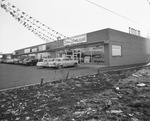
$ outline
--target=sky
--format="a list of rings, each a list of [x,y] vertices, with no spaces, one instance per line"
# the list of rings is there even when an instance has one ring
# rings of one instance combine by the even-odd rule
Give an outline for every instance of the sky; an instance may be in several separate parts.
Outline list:
[[[141,37],[147,37],[150,32],[150,3],[146,0],[6,0],[10,3],[14,5],[22,11],[31,16],[42,23],[48,26],[54,30],[68,37],[72,37],[73,36],[82,34],[107,28],[110,28],[129,33],[129,27],[131,27],[141,31]],[[11,53],[18,49],[24,48],[36,45],[45,43],[45,41],[37,37],[37,36],[27,29],[21,24],[14,19],[10,14],[0,7],[0,53]]]

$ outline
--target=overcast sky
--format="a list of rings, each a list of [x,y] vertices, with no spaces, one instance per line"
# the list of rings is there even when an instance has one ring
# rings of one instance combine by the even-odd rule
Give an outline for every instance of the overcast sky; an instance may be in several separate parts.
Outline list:
[[[100,6],[97,6],[85,0],[7,0],[7,1],[34,18],[60,33],[69,37],[94,31],[106,28],[110,28],[115,29],[126,32],[129,32],[129,27],[137,29],[141,31],[141,36],[147,37],[148,29],[150,33],[150,5],[147,0],[88,0],[95,3]],[[15,50],[31,46],[41,44],[46,42],[38,37],[27,29],[21,24],[14,19],[10,14],[0,7],[0,52],[5,53],[13,52]],[[114,14],[106,9],[113,11],[119,15]],[[128,18],[124,18],[120,16],[121,15]],[[100,7],[107,8],[103,9]]]

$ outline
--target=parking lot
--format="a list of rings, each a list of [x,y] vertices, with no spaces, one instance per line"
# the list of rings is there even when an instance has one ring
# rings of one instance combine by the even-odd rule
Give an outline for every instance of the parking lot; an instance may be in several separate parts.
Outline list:
[[[44,80],[44,82],[49,81],[57,80],[61,79],[65,79],[67,76],[68,74],[69,78],[79,76],[86,75],[90,74],[95,73],[97,72],[97,68],[84,67],[79,65],[78,67],[74,67],[61,69],[57,69],[43,68],[38,68],[34,66],[27,66],[19,65],[5,64],[1,63],[0,66],[0,90],[5,89],[12,88],[20,86],[28,85],[38,83],[40,83],[42,77]]]

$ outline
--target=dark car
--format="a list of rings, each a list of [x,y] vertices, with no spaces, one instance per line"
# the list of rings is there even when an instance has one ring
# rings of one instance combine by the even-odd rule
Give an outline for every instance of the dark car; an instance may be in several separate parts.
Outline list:
[[[29,59],[23,63],[26,65],[29,66],[35,66],[37,64],[38,60],[39,59]]]

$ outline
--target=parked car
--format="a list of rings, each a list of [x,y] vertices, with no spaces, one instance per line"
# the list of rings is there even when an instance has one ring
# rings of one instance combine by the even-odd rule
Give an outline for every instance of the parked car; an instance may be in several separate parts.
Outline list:
[[[43,67],[44,64],[46,60],[44,59],[39,59],[36,65],[38,67]]]
[[[28,58],[26,58],[22,60],[22,64],[25,65],[26,65],[27,61],[31,60]]]
[[[6,63],[11,64],[14,62],[13,59],[6,59]]]
[[[18,64],[22,64],[21,65],[25,62],[23,61],[27,61],[25,60],[29,58],[22,58],[24,59],[20,58],[18,62]]]
[[[21,59],[19,59],[18,64],[23,64],[23,60]]]
[[[19,59],[17,58],[12,59],[14,60],[14,64],[18,64],[19,63]]]
[[[3,59],[0,58],[0,63],[3,63]]]
[[[44,67],[49,67],[49,63],[53,62],[55,59],[56,58],[49,58],[45,64]]]
[[[36,65],[38,67],[48,67],[48,62],[54,61],[54,58],[43,58],[39,60]]]
[[[23,61],[23,65],[24,64],[28,66],[36,66],[36,65],[38,61],[38,59],[25,59],[27,60]]]
[[[22,56],[18,58],[18,64],[23,64],[23,61],[29,57],[23,56]]]
[[[65,58],[67,57],[63,58],[57,58],[53,61],[48,63],[48,67],[60,68],[74,66],[75,68],[78,64],[78,60],[73,60],[69,58]]]
[[[3,63],[7,63],[7,59],[3,59],[2,63],[3,61]]]
[[[1,57],[0,59],[0,63],[3,63],[3,59]]]

